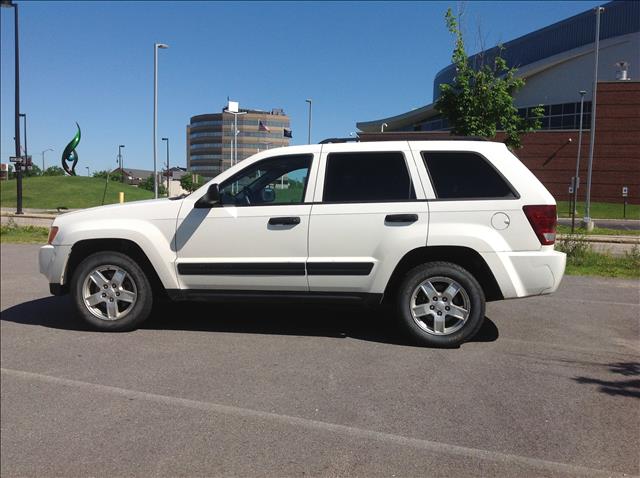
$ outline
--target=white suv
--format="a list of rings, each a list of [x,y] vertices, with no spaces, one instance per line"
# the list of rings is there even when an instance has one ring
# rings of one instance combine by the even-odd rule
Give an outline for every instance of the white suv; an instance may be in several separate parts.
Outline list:
[[[263,151],[233,166],[187,197],[113,205],[64,214],[54,221],[48,244],[39,251],[40,271],[48,278],[52,294],[70,293],[78,313],[94,327],[107,331],[132,330],[151,314],[153,301],[165,297],[176,300],[313,300],[387,302],[397,305],[397,319],[415,340],[431,346],[454,346],[472,337],[482,325],[486,301],[553,293],[563,277],[566,255],[555,251],[556,202],[542,184],[502,143],[446,140],[339,143],[289,147]]]

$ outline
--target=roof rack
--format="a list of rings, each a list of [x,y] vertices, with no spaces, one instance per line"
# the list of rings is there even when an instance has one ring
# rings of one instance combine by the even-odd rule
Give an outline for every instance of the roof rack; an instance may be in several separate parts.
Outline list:
[[[358,137],[353,137],[339,138],[335,137],[337,138],[328,138],[321,141],[318,144],[342,143],[353,142],[358,142],[360,141]]]
[[[359,133],[359,137],[360,141],[373,141],[396,140],[425,141],[492,141],[484,137],[476,136],[470,136],[450,135],[445,131],[434,131],[430,132],[420,131],[393,131],[391,132],[373,132],[375,133],[363,132]]]

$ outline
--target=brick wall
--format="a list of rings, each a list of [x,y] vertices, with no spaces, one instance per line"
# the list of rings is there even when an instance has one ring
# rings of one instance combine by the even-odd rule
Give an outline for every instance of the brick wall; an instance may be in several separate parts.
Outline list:
[[[592,178],[592,201],[622,202],[621,192],[623,186],[629,186],[629,203],[640,204],[640,82],[607,82],[598,84],[596,132]],[[575,172],[578,143],[578,131],[544,131],[528,134],[523,138],[523,148],[515,152],[518,156],[536,175],[557,199],[565,201],[568,197],[568,187]],[[581,157],[579,199],[585,199],[590,133],[586,130],[583,134]]]

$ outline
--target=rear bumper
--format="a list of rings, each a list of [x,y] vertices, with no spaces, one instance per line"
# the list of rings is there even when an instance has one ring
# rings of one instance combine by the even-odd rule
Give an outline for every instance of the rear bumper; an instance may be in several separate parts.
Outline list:
[[[53,289],[63,291],[62,285],[65,281],[64,273],[71,248],[71,246],[59,246],[45,245],[39,249],[39,272],[45,276],[50,284],[50,291],[56,295]],[[51,287],[55,285],[58,287]]]
[[[545,250],[533,252],[507,252],[482,254],[493,273],[505,299],[523,297],[553,293],[557,290],[564,274],[566,262],[566,254],[555,251],[549,247]]]

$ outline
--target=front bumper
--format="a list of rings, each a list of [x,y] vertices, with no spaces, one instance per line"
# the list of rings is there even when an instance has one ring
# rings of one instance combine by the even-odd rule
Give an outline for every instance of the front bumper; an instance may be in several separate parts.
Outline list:
[[[566,255],[550,248],[533,252],[506,252],[483,254],[485,260],[494,273],[497,282],[501,289],[504,299],[515,298],[554,293],[559,286],[564,274],[566,263]]]
[[[61,286],[66,283],[64,275],[68,258],[71,250],[71,246],[54,245],[45,245],[39,249],[39,272],[45,276],[50,284],[50,291],[56,295],[51,285],[57,285],[60,292],[63,290]]]

